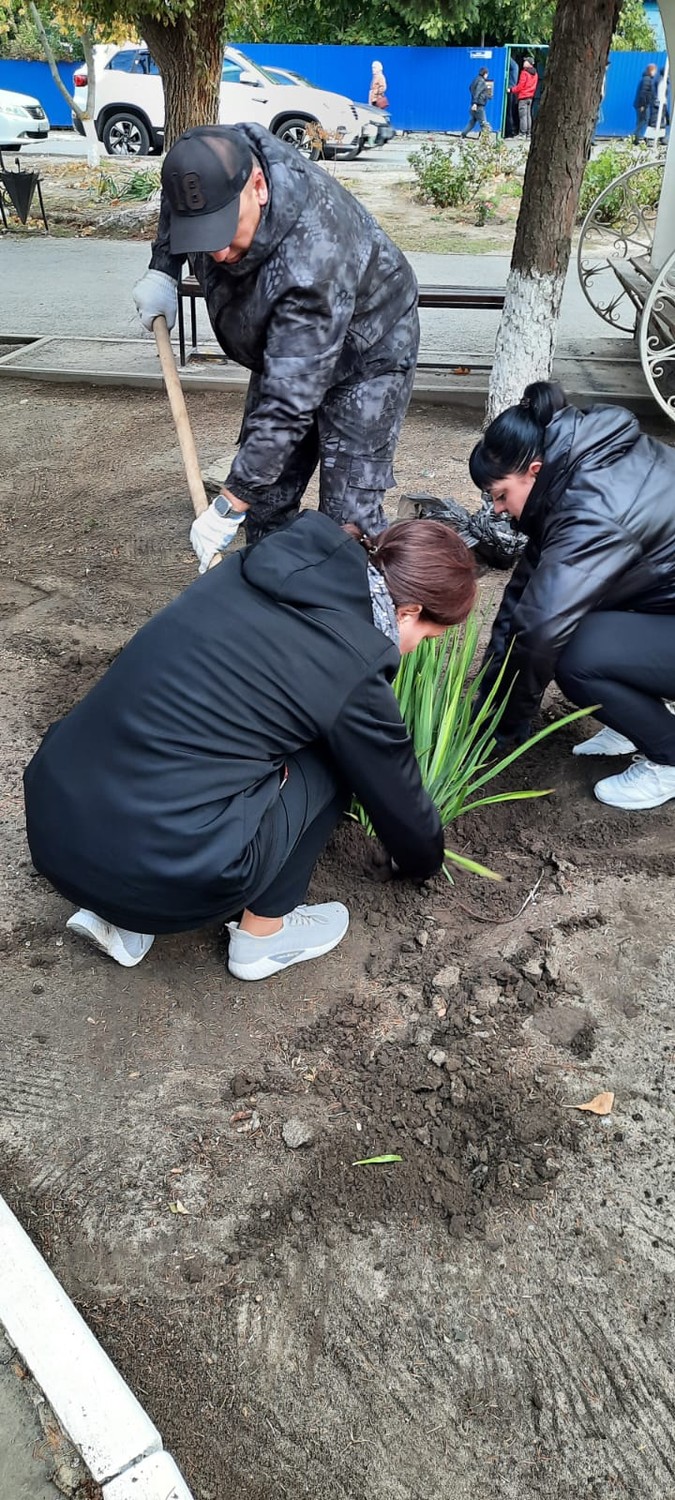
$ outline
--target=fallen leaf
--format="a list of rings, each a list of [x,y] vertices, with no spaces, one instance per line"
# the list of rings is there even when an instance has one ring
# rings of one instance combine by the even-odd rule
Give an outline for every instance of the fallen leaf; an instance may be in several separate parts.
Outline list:
[[[607,1116],[612,1112],[615,1096],[613,1092],[601,1092],[588,1102],[569,1107],[582,1111],[590,1112],[599,1116]]]
[[[235,1124],[244,1121],[250,1120],[252,1117],[253,1111],[248,1109],[240,1109],[233,1113],[230,1118],[230,1124]]]
[[[378,1164],[387,1164],[402,1161],[402,1156],[395,1154],[386,1154],[375,1156],[358,1160],[353,1162],[351,1166]]]
[[[170,1202],[168,1206],[170,1211],[175,1214],[188,1216],[188,1211],[179,1199],[174,1202]]]

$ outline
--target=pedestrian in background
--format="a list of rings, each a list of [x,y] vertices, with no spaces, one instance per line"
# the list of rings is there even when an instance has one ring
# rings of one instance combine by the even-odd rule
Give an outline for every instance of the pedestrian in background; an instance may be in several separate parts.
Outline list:
[[[471,98],[470,114],[467,124],[461,133],[462,137],[467,137],[477,124],[482,132],[490,129],[485,117],[485,106],[492,95],[491,86],[488,81],[488,67],[482,67],[470,85],[469,90]]]
[[[634,106],[636,117],[635,131],[633,138],[634,144],[638,144],[644,140],[646,130],[649,124],[653,105],[657,102],[657,66],[651,62],[645,69],[641,77],[634,99]]]
[[[539,82],[539,76],[532,56],[527,56],[524,60],[518,81],[513,92],[518,104],[519,134],[524,137],[529,138],[531,134],[532,120],[532,104]]]
[[[388,108],[389,104],[386,92],[387,84],[382,64],[379,60],[373,60],[371,68],[372,74],[368,97],[369,105],[381,108]]]
[[[508,86],[505,121],[505,137],[512,138],[519,134],[518,101],[514,91],[517,84],[520,70],[517,59],[511,54],[509,63]]]

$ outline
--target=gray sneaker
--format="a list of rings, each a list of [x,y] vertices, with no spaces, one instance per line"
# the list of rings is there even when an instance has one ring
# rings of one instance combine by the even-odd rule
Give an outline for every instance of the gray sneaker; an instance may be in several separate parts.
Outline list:
[[[581,742],[574,746],[572,752],[573,756],[599,756],[626,755],[635,753],[636,747],[628,738],[606,726],[589,739]]]
[[[117,927],[101,918],[94,913],[85,909],[80,909],[67,921],[66,926],[69,930],[83,937],[124,967],[136,966],[146,955],[154,941],[154,935],[138,933]]]
[[[301,905],[282,918],[283,924],[279,931],[267,937],[259,937],[241,931],[237,923],[227,923],[230,935],[228,965],[229,972],[241,980],[261,980],[295,964],[319,957],[331,951],[341,940],[349,926],[349,912],[343,904],[336,902],[314,905]]]

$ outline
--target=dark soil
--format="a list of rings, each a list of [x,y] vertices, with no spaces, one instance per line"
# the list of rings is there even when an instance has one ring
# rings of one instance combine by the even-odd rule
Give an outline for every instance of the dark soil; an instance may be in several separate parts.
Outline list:
[[[572,760],[573,731],[561,731],[530,754],[502,784],[555,787],[552,797],[468,815],[450,831],[453,845],[503,873],[500,886],[460,876],[452,888],[441,877],[421,888],[369,880],[365,835],[346,821],[315,872],[314,897],[345,899],[353,917],[345,942],[325,960],[254,987],[228,976],[218,928],[158,941],[139,970],[121,971],[63,931],[69,909],[30,868],[21,819],[20,771],[49,723],[86,691],[135,628],[192,578],[184,484],[162,397],[13,386],[5,414],[4,535],[0,597],[4,853],[0,1017],[0,1187],[161,1430],[199,1500],[256,1500],[311,1495],[317,1500],[613,1499],[675,1496],[673,1333],[673,1043],[671,933],[674,811],[621,815],[593,800],[592,783],[608,764]],[[408,489],[423,480],[430,453],[440,493],[470,496],[462,469],[474,432],[438,410],[415,408],[404,430],[398,473]],[[191,398],[200,454],[208,464],[234,439],[240,411],[236,398]],[[607,1121],[573,1109],[605,1088],[617,1095]],[[307,1143],[292,1150],[282,1132],[299,1120]],[[491,576],[483,581],[486,602],[505,581]],[[401,1157],[391,1164],[355,1165],[384,1153]]]

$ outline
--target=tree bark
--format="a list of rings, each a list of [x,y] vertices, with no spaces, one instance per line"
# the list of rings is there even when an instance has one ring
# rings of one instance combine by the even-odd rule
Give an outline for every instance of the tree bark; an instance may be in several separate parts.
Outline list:
[[[166,150],[189,128],[219,122],[219,96],[224,46],[224,30],[228,12],[227,0],[207,0],[195,7],[191,15],[180,14],[173,25],[163,25],[152,16],[140,11],[137,17],[139,27],[159,67],[163,79],[165,110],[164,143]]]
[[[591,146],[611,40],[618,18],[621,0],[558,0],[540,108],[534,123],[511,264],[489,388],[486,421],[490,421],[507,406],[517,402],[529,381],[550,378],[561,302],[569,260],[580,187]]]
[[[39,12],[33,0],[30,1],[30,11],[40,37],[53,81],[71,109],[82,122],[87,143],[87,164],[96,168],[100,163],[101,154],[108,155],[98,138],[94,123],[95,99],[95,88],[96,84],[92,36],[90,31],[84,30],[80,35],[88,71],[87,102],[84,111],[77,105],[60,76],[53,51]]]

